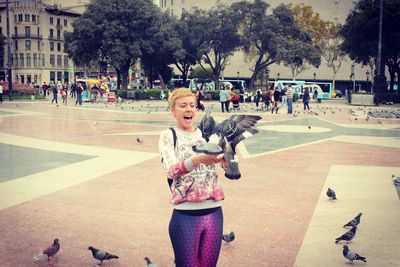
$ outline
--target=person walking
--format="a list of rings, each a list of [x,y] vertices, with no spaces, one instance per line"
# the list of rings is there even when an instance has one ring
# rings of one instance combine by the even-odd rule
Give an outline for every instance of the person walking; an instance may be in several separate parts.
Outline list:
[[[163,168],[168,178],[172,179],[171,190],[171,202],[173,206],[173,210],[169,225],[169,234],[174,253],[175,266],[182,267],[216,267],[221,248],[223,229],[223,221],[222,202],[224,194],[219,182],[217,169],[215,165],[226,164],[222,154],[216,155],[198,154],[193,151],[192,147],[199,144],[207,144],[206,140],[202,137],[202,133],[199,128],[195,127],[193,122],[196,115],[196,100],[194,94],[186,88],[180,88],[173,91],[168,98],[171,113],[175,120],[176,126],[161,132],[158,146],[162,159]]]
[[[288,88],[286,83],[281,91],[282,108],[283,107],[286,105],[287,105],[287,98],[286,93]]]
[[[256,92],[255,101],[257,111],[258,109],[260,100],[261,102],[262,100],[262,93],[260,88],[257,88]]]
[[[286,93],[287,104],[288,114],[293,114],[293,103],[294,93],[295,93],[294,89],[293,89],[291,84],[289,84]]]
[[[275,109],[276,114],[277,114],[279,109],[280,95],[281,95],[278,89],[279,88],[274,88],[273,95],[273,103],[271,111],[272,115]]]
[[[3,103],[3,87],[0,83],[0,103]]]
[[[309,112],[310,108],[309,106],[310,96],[309,89],[310,88],[306,87],[303,95],[303,99],[304,111],[308,110]]]
[[[221,91],[220,89],[219,95],[219,99],[221,104],[221,109],[224,114],[224,110],[225,108],[228,113],[229,113],[229,107],[227,106],[227,102],[228,94],[224,87]]]
[[[230,103],[232,99],[232,95],[233,96],[235,95],[233,91],[232,90],[231,86],[228,83],[226,86],[227,95],[226,108],[226,109],[229,114],[230,108]]]
[[[82,105],[82,95],[83,89],[81,84],[80,82],[76,88],[76,96],[77,96],[76,100],[75,105],[80,104],[78,105]]]
[[[51,83],[50,88],[52,89],[53,97],[51,104],[52,103],[53,105],[54,101],[55,101],[58,107],[58,90],[57,86],[53,83]]]

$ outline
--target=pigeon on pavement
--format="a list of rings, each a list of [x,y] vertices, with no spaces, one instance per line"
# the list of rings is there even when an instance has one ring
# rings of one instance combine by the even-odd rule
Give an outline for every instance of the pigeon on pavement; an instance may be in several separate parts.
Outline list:
[[[343,226],[343,228],[350,227],[358,226],[358,225],[360,222],[361,216],[364,214],[360,212],[356,217]]]
[[[144,259],[146,261],[147,267],[158,267],[156,266],[158,265],[153,262],[152,261],[149,257],[146,256]]]
[[[46,254],[48,258],[49,261],[50,257],[52,257],[59,251],[60,247],[59,239],[57,238],[52,242],[54,243],[43,251],[43,254]]]
[[[119,257],[115,255],[109,253],[95,248],[91,246],[87,248],[89,249],[87,250],[91,250],[92,254],[95,259],[100,260],[100,263],[101,265],[104,260],[118,259]]]
[[[228,234],[223,234],[222,236],[222,240],[226,242],[228,244],[235,240],[235,235],[233,231],[232,231]]]
[[[337,200],[336,196],[335,191],[330,188],[329,187],[326,193],[329,199],[332,200]]]
[[[357,227],[358,226],[353,226],[352,229],[351,229],[347,232],[341,236],[337,238],[336,239],[335,243],[337,244],[338,243],[341,241],[346,241],[348,243],[354,238],[356,233]]]
[[[359,260],[365,262],[367,262],[365,257],[362,256],[351,250],[350,249],[347,245],[344,245],[343,248],[343,256],[348,259],[349,259],[352,265],[354,260]]]

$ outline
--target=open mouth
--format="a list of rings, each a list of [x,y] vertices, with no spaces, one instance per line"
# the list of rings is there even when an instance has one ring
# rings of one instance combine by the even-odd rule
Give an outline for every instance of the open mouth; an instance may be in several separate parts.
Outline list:
[[[189,115],[185,115],[184,118],[184,120],[188,122],[192,121],[193,116]]]

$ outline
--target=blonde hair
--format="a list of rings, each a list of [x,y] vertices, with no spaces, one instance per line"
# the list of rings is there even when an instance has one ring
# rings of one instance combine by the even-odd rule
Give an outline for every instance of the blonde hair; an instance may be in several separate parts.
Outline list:
[[[195,99],[195,96],[189,89],[185,88],[179,88],[174,90],[169,94],[168,101],[170,108],[173,108],[175,104],[177,99],[179,98],[191,96],[192,97]]]

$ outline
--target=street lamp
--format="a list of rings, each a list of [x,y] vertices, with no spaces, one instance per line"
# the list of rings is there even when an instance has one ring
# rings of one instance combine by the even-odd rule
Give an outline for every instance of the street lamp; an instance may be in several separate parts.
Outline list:
[[[313,81],[315,84],[316,78],[316,72],[314,72],[313,75]]]
[[[280,78],[280,73],[278,71],[277,75],[278,81]]]
[[[351,76],[350,76],[353,82],[353,92],[355,92],[355,66],[354,62],[351,66]]]

